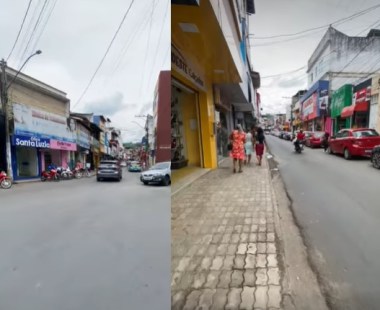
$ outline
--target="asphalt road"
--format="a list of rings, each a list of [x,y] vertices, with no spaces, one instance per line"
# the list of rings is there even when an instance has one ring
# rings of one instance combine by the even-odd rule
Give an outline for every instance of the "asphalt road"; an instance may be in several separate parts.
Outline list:
[[[18,184],[9,190],[0,190],[0,310],[6,310],[98,310],[150,309],[165,310],[170,308],[170,187],[154,186],[143,186],[139,180],[139,175],[125,172],[122,182],[107,182],[97,183],[95,177],[78,180],[56,182]]]
[[[372,167],[368,159],[358,159],[347,161],[339,156],[326,154],[320,149],[305,148],[305,152],[301,154],[294,153],[293,143],[271,136],[266,136],[269,148],[279,165],[279,170],[292,201],[292,208],[300,226],[311,254],[311,259],[321,278],[324,289],[328,292],[329,299],[334,309],[364,309],[368,310],[380,308],[380,188],[380,172]]]

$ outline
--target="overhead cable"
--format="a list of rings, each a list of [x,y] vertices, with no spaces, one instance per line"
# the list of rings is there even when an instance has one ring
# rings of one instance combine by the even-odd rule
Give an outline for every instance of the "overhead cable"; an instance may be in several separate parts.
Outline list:
[[[73,109],[80,103],[84,96],[87,92],[94,79],[102,65],[110,50],[121,28],[125,21],[127,16],[130,11],[132,6],[135,1],[136,0],[132,0],[121,21],[109,45],[108,46],[106,51],[96,69],[87,85],[82,93],[76,103],[73,107]]]
[[[294,33],[268,36],[261,36],[263,37],[257,36],[257,37],[252,34],[249,35],[252,36],[256,39],[269,39],[283,37],[287,37],[294,36],[305,33],[325,28],[335,24],[341,24],[345,22],[353,19],[360,16],[373,11],[375,9],[379,8],[380,4],[378,4],[364,10],[357,12],[354,14],[344,18],[342,18],[333,22],[329,24],[308,29]]]
[[[30,9],[31,4],[33,0],[29,0],[29,2],[25,13],[20,27],[16,38],[12,48],[6,60],[8,61],[8,60],[11,56],[14,50],[19,38],[21,33],[26,19]]]

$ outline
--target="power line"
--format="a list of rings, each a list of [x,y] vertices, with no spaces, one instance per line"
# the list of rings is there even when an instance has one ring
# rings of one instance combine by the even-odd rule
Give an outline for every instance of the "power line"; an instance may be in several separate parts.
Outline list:
[[[153,0],[153,4],[150,17],[150,24],[148,36],[146,52],[145,53],[144,62],[142,80],[140,85],[139,96],[141,96],[142,86],[143,88],[145,74],[145,70],[147,59],[148,53],[149,51],[150,39],[152,27],[153,11],[154,11],[153,8],[156,1],[157,0]]]
[[[376,22],[367,27],[363,30],[359,32],[356,36],[358,36],[367,31],[368,30],[372,29],[372,27],[373,27],[379,23],[380,21],[380,20],[377,20]]]
[[[41,38],[44,32],[52,14],[58,1],[59,0],[55,0],[48,14],[44,24],[42,27],[42,29],[38,37],[33,46],[32,50],[36,49],[37,45]]]
[[[40,12],[40,13],[36,22],[33,29],[29,39],[23,53],[21,59],[21,61],[22,63],[22,59],[25,58],[26,54],[27,54],[28,48],[34,36],[40,22],[43,14],[45,10],[47,4],[49,0],[45,0]]]
[[[166,60],[166,58],[168,54],[171,49],[171,46],[169,45],[166,52],[165,53],[165,57],[164,55],[163,61],[161,65],[162,68]]]
[[[121,48],[121,52],[117,58],[116,64],[113,69],[111,75],[112,77],[118,69],[119,67],[122,63],[124,57],[129,49],[135,38],[140,32],[144,31],[150,20],[148,15],[141,24],[141,22],[139,22],[139,26],[140,26],[138,30],[134,31],[133,35],[127,40],[126,41],[122,49]],[[110,79],[107,80],[110,81]]]
[[[21,60],[20,60],[22,57],[24,46],[26,46],[27,40],[28,42],[28,37],[31,35],[33,27],[33,23],[34,23],[38,16],[39,8],[40,4],[42,4],[43,0],[38,0],[38,3],[34,8],[32,15],[29,20],[28,25],[25,27],[23,28],[25,29],[23,37],[18,49],[16,60],[17,58],[19,61],[19,65],[21,65]]]
[[[105,53],[97,67],[89,82],[84,90],[76,103],[73,107],[73,109],[79,104],[86,93],[87,92],[95,77],[103,63],[111,48],[128,14],[135,0],[132,0],[128,8],[123,17],[121,22],[114,35]]]
[[[34,0],[29,0],[28,6],[23,18],[22,23],[18,32],[16,39],[10,52],[6,60],[7,61],[11,56],[14,50],[19,38],[21,33],[26,19],[32,2]]]
[[[274,35],[270,36],[254,37],[254,39],[269,39],[281,37],[285,37],[294,36],[312,31],[317,30],[328,27],[335,24],[342,24],[342,23],[360,16],[372,11],[377,8],[380,7],[380,4],[379,4],[358,12],[350,16],[340,19],[337,20],[329,24],[308,29],[294,33],[286,34]],[[252,34],[248,35],[251,36],[255,36]]]
[[[272,75],[266,76],[261,77],[261,79],[271,78],[281,76],[283,75],[297,72],[306,68],[306,64],[305,66],[299,68],[291,71],[286,72],[279,74]]]
[[[162,24],[158,41],[157,47],[157,51],[158,51],[161,41],[161,39],[164,27],[167,24],[165,23],[167,15],[170,9],[168,6],[170,2],[170,0],[168,0],[166,7],[167,8],[163,20]],[[148,81],[148,89],[150,84],[150,83],[154,70],[153,71],[155,63],[156,65],[156,59],[158,54],[156,51],[155,55],[152,68]]]

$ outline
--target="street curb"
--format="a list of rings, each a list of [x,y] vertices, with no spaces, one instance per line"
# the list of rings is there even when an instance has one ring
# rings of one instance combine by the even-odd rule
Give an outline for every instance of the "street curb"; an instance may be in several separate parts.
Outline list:
[[[282,294],[283,298],[282,305],[284,310],[307,309],[312,305],[313,309],[318,309],[325,310],[329,309],[326,299],[322,292],[318,277],[310,264],[309,254],[305,245],[305,242],[298,225],[291,207],[291,201],[280,173],[277,168],[277,163],[273,157],[269,158],[265,157],[268,163],[268,172],[271,179],[272,187],[273,206],[275,210],[275,223],[277,235],[281,249],[279,253],[279,263],[282,270]],[[272,155],[266,142],[266,153]]]

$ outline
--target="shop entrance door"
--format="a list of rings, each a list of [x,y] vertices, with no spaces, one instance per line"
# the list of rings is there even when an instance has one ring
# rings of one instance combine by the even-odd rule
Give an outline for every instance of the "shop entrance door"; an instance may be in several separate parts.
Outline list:
[[[36,148],[26,147],[16,147],[17,170],[17,176],[20,177],[35,177],[39,175],[38,170],[38,161],[37,150]]]
[[[172,79],[172,94],[171,117],[172,152],[172,167],[177,168],[181,168],[188,165],[202,167],[203,165],[202,159],[203,160],[200,136],[201,131],[199,118],[198,95],[196,92],[176,81]]]

